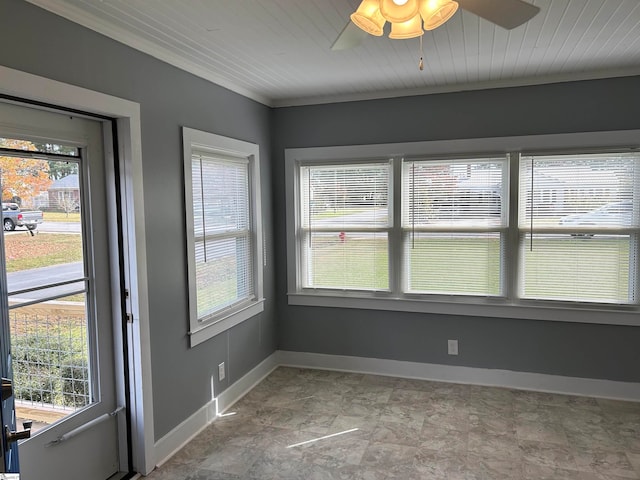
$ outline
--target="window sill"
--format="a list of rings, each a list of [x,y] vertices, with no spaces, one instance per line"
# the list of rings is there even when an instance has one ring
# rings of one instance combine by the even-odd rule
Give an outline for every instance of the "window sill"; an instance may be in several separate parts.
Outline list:
[[[190,347],[194,347],[207,340],[224,332],[258,314],[264,310],[264,299],[262,298],[241,306],[228,314],[212,322],[201,325],[189,332],[190,340]]]
[[[639,308],[634,305],[624,306],[614,305],[578,304],[574,305],[560,302],[546,302],[524,301],[513,303],[499,297],[485,298],[464,297],[447,299],[429,300],[406,298],[383,298],[372,295],[338,295],[327,293],[288,293],[288,305],[342,308],[453,315],[537,320],[632,326],[640,326]]]

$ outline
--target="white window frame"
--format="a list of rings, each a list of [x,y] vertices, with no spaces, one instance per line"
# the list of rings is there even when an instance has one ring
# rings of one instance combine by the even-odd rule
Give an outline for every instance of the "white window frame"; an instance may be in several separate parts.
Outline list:
[[[286,149],[285,155],[288,304],[293,305],[332,307],[489,317],[640,326],[640,304],[616,305],[570,302],[524,300],[517,297],[518,283],[519,240],[516,226],[518,199],[518,169],[513,167],[522,155],[571,151],[587,152],[608,149],[622,150],[636,148],[640,143],[640,130],[508,137],[386,144]],[[372,292],[311,290],[302,288],[300,281],[299,217],[298,166],[308,163],[347,161],[384,158],[393,158],[399,170],[402,158],[411,157],[475,157],[507,154],[511,157],[509,172],[509,227],[504,246],[509,252],[511,261],[504,272],[505,278],[504,297],[476,297],[456,295],[414,295],[402,294],[397,290],[387,295]],[[394,173],[394,216],[400,212],[401,177]],[[402,261],[400,250],[392,247],[390,253],[391,275],[397,275],[396,268]],[[398,221],[396,221],[391,235],[398,235]],[[636,299],[640,298],[638,282],[635,281]],[[640,246],[636,244],[636,257],[640,259]]]
[[[182,127],[185,186],[185,202],[187,254],[189,296],[189,327],[190,345],[193,347],[264,311],[263,280],[263,254],[259,154],[259,145],[194,129]],[[192,163],[193,154],[198,152],[216,154],[248,162],[249,176],[249,208],[251,247],[251,263],[253,267],[254,297],[229,308],[224,309],[203,319],[198,319],[197,304],[195,243],[194,220],[193,216]]]
[[[387,234],[387,240],[389,245],[391,242],[391,236],[393,232],[392,223],[392,219],[394,212],[392,203],[393,199],[389,197],[388,202],[391,207],[388,211],[389,216],[389,220],[386,226],[354,225],[340,228],[336,227],[330,227],[324,231],[339,231],[343,230],[348,235],[355,232],[367,232]],[[367,159],[366,161],[340,162],[346,165],[355,166],[360,164],[367,165],[385,165],[390,166],[389,171],[389,179],[388,192],[392,191],[393,180],[394,176],[393,167],[390,163],[390,159]],[[322,229],[315,229],[309,226],[304,226],[300,224],[298,234],[304,239],[300,244],[300,259],[305,258],[304,248],[303,244],[307,244],[308,240],[313,232]],[[374,293],[378,295],[384,295],[393,290],[394,280],[390,274],[387,288],[375,289],[358,288],[348,289],[351,291],[366,291]],[[299,266],[298,273],[301,284],[306,283],[302,280],[309,275],[302,260]],[[327,290],[344,291],[338,287],[308,287],[309,291],[313,291],[317,288]],[[322,162],[321,166],[330,166],[334,163],[328,162]],[[315,166],[313,162],[308,162],[305,166],[311,167]]]
[[[500,239],[500,243],[503,244],[509,229],[508,214],[508,202],[501,202],[500,224],[488,226],[474,226],[467,228],[456,226],[419,226],[413,227],[408,224],[404,224],[404,212],[400,214],[396,227],[401,231],[402,242],[399,247],[402,251],[404,256],[410,247],[413,234],[428,233],[479,233],[496,234]],[[487,161],[492,161],[503,165],[502,175],[503,191],[508,193],[510,164],[509,155],[502,154],[498,155],[467,155],[450,157],[436,156],[432,158],[400,158],[398,170],[404,170],[405,165],[416,163],[434,161],[441,164],[448,161],[466,163],[473,163]],[[432,298],[439,296],[472,297],[477,297],[483,294],[474,294],[464,295],[452,293],[432,293],[410,292],[408,288],[408,279],[405,274],[401,280],[403,287],[404,296],[410,298],[421,298],[427,295]],[[397,199],[397,203],[401,203],[400,210],[405,210],[404,200],[405,196],[404,189],[408,187],[403,177],[400,182],[403,190],[398,194],[394,191],[393,196]],[[504,295],[504,291],[497,294],[486,293],[486,297],[498,298]],[[500,279],[505,278],[504,265],[500,265],[499,270]],[[403,260],[404,267],[408,269],[408,264]]]
[[[577,230],[585,230],[592,234],[611,234],[629,237],[629,267],[628,292],[629,297],[635,299],[635,303],[627,304],[611,304],[619,308],[629,308],[640,307],[640,269],[638,253],[638,248],[640,233],[640,226],[635,225],[621,227],[606,227],[598,226],[578,227]],[[523,222],[519,225],[515,224],[517,216],[513,216],[513,231],[517,232],[520,268],[518,273],[518,277],[512,284],[517,289],[518,295],[522,302],[554,302],[574,304],[580,304],[579,301],[569,301],[546,299],[537,299],[533,296],[525,296],[526,284],[524,280],[526,267],[524,258],[526,249],[530,247],[526,236],[530,234],[537,235],[542,234],[569,235],[575,231],[575,227],[558,226],[544,227],[535,226],[531,228],[530,224]],[[615,152],[616,148],[606,148],[600,151],[600,149],[588,151],[583,150],[575,152],[571,151],[553,152],[526,152],[518,153],[516,158],[517,162],[514,166],[516,178],[512,179],[512,188],[516,188],[518,192],[514,193],[517,203],[513,205],[513,211],[522,208],[520,196],[522,192],[520,170],[523,165],[523,157],[535,157],[539,159],[567,155],[572,157],[577,155],[602,153],[610,154]],[[640,201],[640,185],[633,184],[635,210],[636,212]],[[606,303],[591,303],[601,309]],[[628,149],[626,153],[632,153],[638,156],[638,152]],[[586,305],[590,302],[581,302]]]

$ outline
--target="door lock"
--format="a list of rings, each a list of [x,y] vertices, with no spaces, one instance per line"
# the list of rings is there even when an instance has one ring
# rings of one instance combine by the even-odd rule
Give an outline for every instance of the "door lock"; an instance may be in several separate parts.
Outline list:
[[[26,430],[20,431],[11,431],[9,427],[5,425],[5,450],[9,451],[8,450],[10,444],[21,440],[30,438],[31,434],[32,421],[23,421],[23,428]]]

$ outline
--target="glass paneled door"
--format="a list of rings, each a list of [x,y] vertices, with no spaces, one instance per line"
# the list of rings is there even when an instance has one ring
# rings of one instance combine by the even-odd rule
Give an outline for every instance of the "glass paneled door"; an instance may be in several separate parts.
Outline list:
[[[103,150],[102,122],[0,102],[0,178],[2,190],[3,223],[1,269],[3,290],[2,319],[2,375],[12,384],[11,396],[3,410],[4,441],[7,446],[18,446],[20,479],[107,479],[121,470],[122,459],[119,454],[127,437],[119,431],[123,409],[118,405],[115,346],[118,330],[112,313],[114,274],[113,250],[109,246],[109,207]],[[12,454],[11,463],[5,458],[6,469],[18,469],[15,450],[7,450]]]

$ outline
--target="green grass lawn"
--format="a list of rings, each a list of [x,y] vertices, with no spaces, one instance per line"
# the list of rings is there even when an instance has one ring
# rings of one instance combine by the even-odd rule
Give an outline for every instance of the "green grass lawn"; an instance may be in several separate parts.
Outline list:
[[[441,293],[446,294],[455,293],[459,294],[500,295],[500,238],[496,235],[491,237],[477,238],[416,238],[413,245],[408,246],[408,254],[410,258],[409,291],[416,292]]]
[[[39,233],[34,236],[30,236],[25,231],[24,235],[20,234],[5,235],[4,240],[7,265],[7,273],[67,263],[82,261],[82,237],[78,235]]]
[[[202,318],[234,302],[238,299],[237,278],[239,274],[235,257],[230,255],[222,257],[217,260],[198,264],[196,276],[197,292],[197,306],[198,318]]]
[[[69,222],[80,223],[80,212],[75,212],[67,214],[59,212],[43,212],[43,220],[49,222]]]
[[[524,297],[545,299],[623,302],[628,301],[629,258],[629,240],[622,237],[580,238],[560,236],[535,239],[532,251],[528,246],[523,250],[524,262]],[[418,293],[465,294],[472,295],[500,295],[500,243],[498,237],[421,238],[405,252],[409,257],[409,290]],[[386,251],[386,240],[352,239],[342,242],[332,239],[314,240],[314,255],[310,263],[310,284],[319,288],[342,288],[371,290],[388,288],[388,257]]]
[[[350,209],[342,208],[333,210],[329,209],[319,212],[314,212],[311,218],[315,220],[328,218],[341,217],[347,215],[351,215],[365,212],[368,210],[363,208],[359,209],[352,208]]]
[[[334,238],[324,237],[314,238],[313,245],[315,253],[312,259],[311,273],[313,286],[321,287],[340,287],[369,290],[384,290],[389,288],[387,241],[371,239],[361,240],[348,239],[343,242]]]
[[[612,301],[627,302],[629,298],[628,286],[629,282],[629,241],[625,238],[610,237],[579,238],[534,239],[532,251],[527,243],[524,253],[525,261],[525,297],[560,299],[574,298],[589,301]]]

